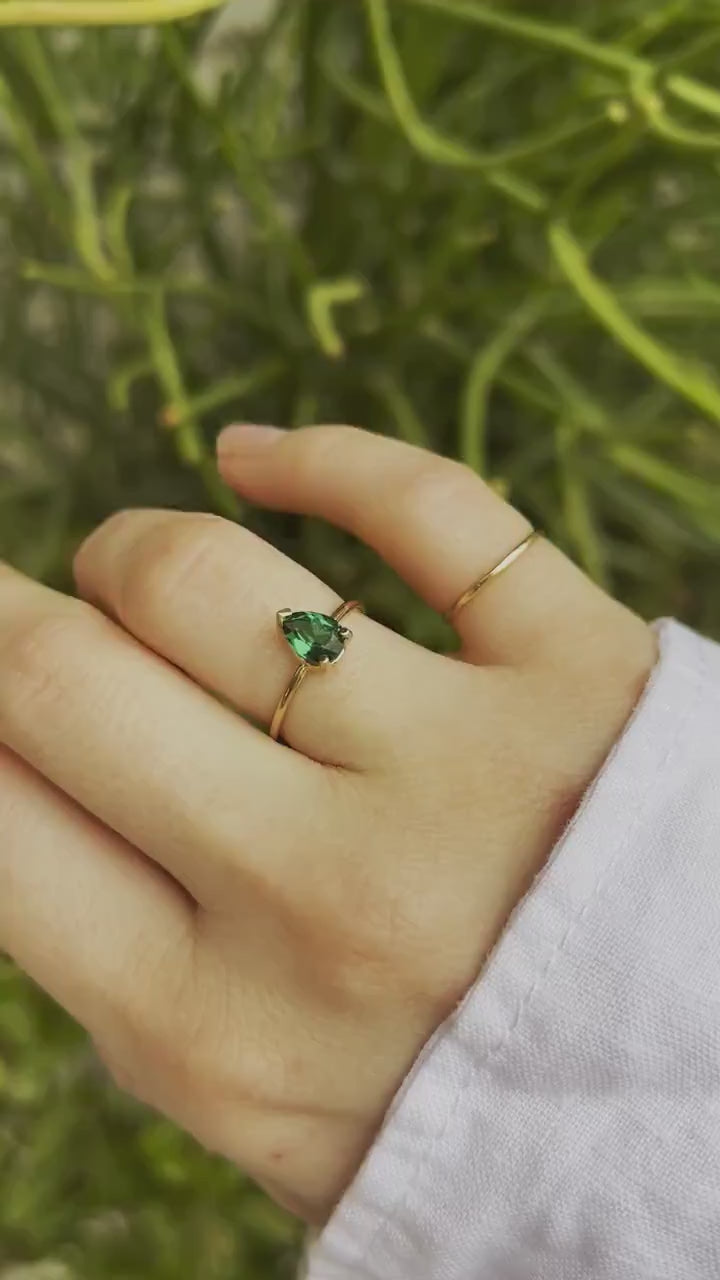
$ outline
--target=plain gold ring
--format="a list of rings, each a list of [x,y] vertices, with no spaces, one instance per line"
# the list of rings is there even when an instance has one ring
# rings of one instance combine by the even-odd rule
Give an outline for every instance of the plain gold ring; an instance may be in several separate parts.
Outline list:
[[[461,610],[467,606],[490,580],[499,576],[509,568],[541,535],[539,531],[533,529],[516,545],[492,568],[476,581],[459,597],[451,608],[444,615],[447,621],[453,622]]]

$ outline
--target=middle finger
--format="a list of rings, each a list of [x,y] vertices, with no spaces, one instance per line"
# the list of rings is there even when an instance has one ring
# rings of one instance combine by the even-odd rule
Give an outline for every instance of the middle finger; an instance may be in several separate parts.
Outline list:
[[[237,875],[237,867],[286,865],[294,833],[302,840],[314,808],[327,804],[324,772],[301,756],[283,750],[88,605],[62,596],[0,565],[0,741],[106,825],[163,866],[203,905]]]

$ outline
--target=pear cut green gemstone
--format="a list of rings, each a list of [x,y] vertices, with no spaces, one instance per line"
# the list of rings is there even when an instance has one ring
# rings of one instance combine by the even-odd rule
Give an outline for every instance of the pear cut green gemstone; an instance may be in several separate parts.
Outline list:
[[[341,624],[336,619],[322,613],[306,611],[292,612],[280,622],[285,637],[296,656],[309,665],[316,666],[328,661],[335,662],[342,656],[345,646]]]

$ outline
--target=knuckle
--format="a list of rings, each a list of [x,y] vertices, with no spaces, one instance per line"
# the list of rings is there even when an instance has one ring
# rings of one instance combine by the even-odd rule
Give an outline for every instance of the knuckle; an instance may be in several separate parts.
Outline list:
[[[395,477],[396,499],[407,514],[414,516],[421,511],[428,520],[447,518],[448,512],[454,511],[460,502],[466,503],[468,492],[481,486],[479,478],[465,464],[427,453],[414,458],[407,468],[401,484],[397,486]]]
[[[144,962],[136,956],[126,981],[119,985],[113,1007],[108,1011],[119,1060],[136,1063],[144,1074],[172,1084],[173,1089],[193,1094],[200,1092],[206,1080],[210,1080],[212,1063],[206,1048],[211,1037],[206,1012],[208,996],[195,966],[194,952],[172,944],[165,954],[159,954],[156,947],[148,947]]]
[[[402,858],[392,864],[392,871],[364,875],[358,867],[354,875],[344,875],[345,883],[326,895],[316,933],[319,945],[307,949],[316,959],[324,981],[343,1002],[362,1007],[384,994],[422,1007],[462,990],[464,974],[458,984],[458,959],[447,940],[456,908],[453,893],[437,892],[436,865],[412,858],[406,861]]]
[[[156,619],[165,615],[169,605],[178,594],[191,595],[207,580],[207,576],[222,555],[231,526],[218,517],[199,514],[169,519],[148,529],[141,537],[123,572],[118,588],[116,607],[120,620],[128,624],[153,625]]]
[[[89,607],[78,604],[73,608],[34,617],[13,629],[2,657],[2,665],[6,676],[3,700],[3,717],[12,721],[38,713],[62,699],[77,676],[78,665],[99,628],[109,624]]]
[[[381,987],[394,977],[399,958],[412,930],[410,905],[399,900],[397,894],[380,877],[372,883],[357,867],[355,876],[348,875],[345,885],[327,888],[316,903],[313,936],[309,941],[308,952],[316,961],[324,982],[330,981],[334,990],[342,993],[344,998],[361,1000],[377,986]]]
[[[304,428],[291,438],[296,445],[297,451],[294,461],[294,470],[304,476],[311,478],[321,475],[338,462],[346,463],[350,452],[363,434],[358,428],[344,425],[323,425]]]

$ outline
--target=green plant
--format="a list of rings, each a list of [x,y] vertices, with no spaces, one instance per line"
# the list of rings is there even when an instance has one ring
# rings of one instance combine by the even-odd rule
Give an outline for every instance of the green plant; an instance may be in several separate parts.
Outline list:
[[[212,463],[213,434],[231,417],[296,424],[319,419],[357,421],[464,458],[521,507],[592,574],[645,613],[672,612],[720,636],[717,557],[720,540],[720,380],[715,370],[720,324],[717,239],[720,186],[720,91],[716,72],[720,11],[716,0],[581,0],[533,7],[457,0],[284,0],[261,27],[218,35],[214,11],[163,26],[39,30],[60,13],[75,20],[172,16],[173,0],[0,0],[0,280],[0,553],[57,585],[68,587],[70,554],[82,535],[111,510],[125,504],[207,505],[253,524],[389,623],[432,645],[446,643],[446,632],[369,554],[315,524],[244,511],[218,482]],[[281,1274],[292,1229],[241,1181],[106,1089],[80,1037],[8,968],[0,1006],[0,1180],[13,1190],[0,1204],[0,1264],[53,1256],[74,1275],[248,1277]],[[183,13],[213,6],[179,0]]]

